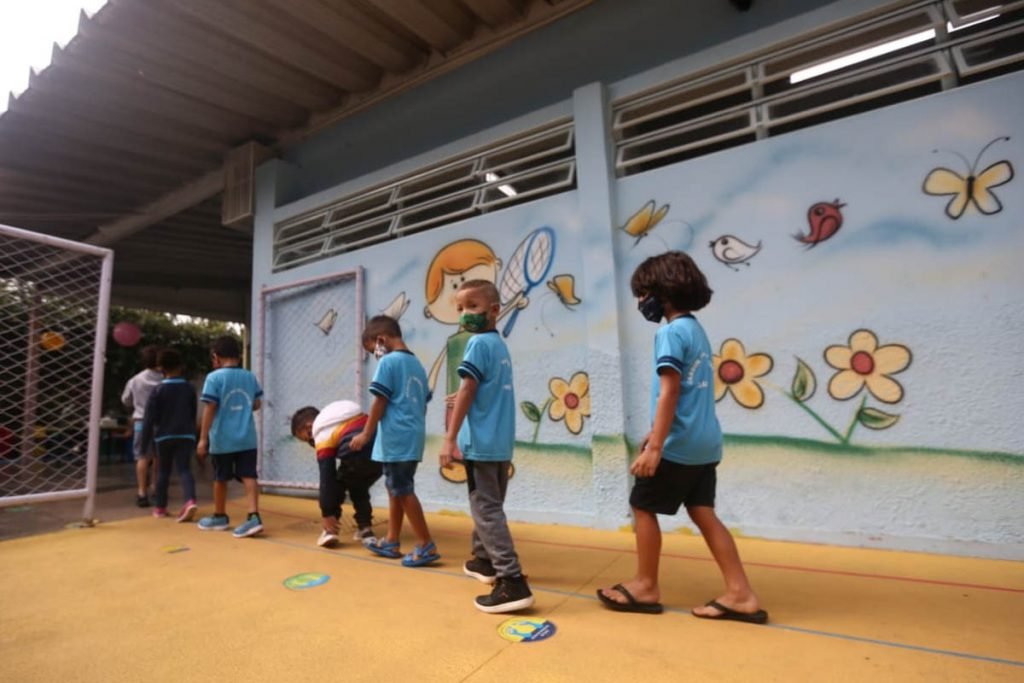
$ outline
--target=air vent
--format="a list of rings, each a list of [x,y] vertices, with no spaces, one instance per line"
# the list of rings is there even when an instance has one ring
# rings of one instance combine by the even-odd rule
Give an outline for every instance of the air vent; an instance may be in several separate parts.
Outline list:
[[[989,0],[946,0],[942,2],[924,2],[853,25],[796,40],[787,46],[709,75],[677,81],[613,103],[613,136],[616,143],[616,173],[622,177],[805,127],[933,93],[1021,68],[1024,57],[1024,2],[1000,3]]]
[[[228,152],[225,156],[224,167],[224,189],[222,201],[222,224],[231,227],[251,227],[255,211],[255,167],[269,157],[269,149],[255,142],[249,142]]]
[[[274,231],[273,268],[278,271],[383,241],[435,228],[461,219],[570,190],[576,187],[574,131],[571,121],[559,121],[539,129],[416,172],[277,224]]]

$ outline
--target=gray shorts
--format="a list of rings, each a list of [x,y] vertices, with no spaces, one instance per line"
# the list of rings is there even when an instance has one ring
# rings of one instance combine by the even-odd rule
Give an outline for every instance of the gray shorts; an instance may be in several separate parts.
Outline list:
[[[142,440],[143,420],[135,420],[133,423],[133,454],[135,460],[147,460],[155,457],[155,452],[152,448],[146,452],[142,452]]]

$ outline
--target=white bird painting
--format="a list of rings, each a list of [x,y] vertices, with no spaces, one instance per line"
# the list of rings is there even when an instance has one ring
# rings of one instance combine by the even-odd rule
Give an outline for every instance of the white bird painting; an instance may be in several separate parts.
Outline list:
[[[760,252],[762,245],[760,241],[755,245],[749,244],[734,235],[722,235],[709,243],[712,253],[717,260],[736,271],[740,270],[736,265],[743,264],[749,266],[752,258]]]

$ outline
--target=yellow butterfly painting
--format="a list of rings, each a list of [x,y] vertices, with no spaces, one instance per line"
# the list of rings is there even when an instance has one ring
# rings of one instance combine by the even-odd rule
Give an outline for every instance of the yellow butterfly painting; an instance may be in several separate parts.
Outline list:
[[[976,174],[976,169],[981,157],[988,148],[997,142],[1010,140],[1008,136],[994,139],[984,146],[972,165],[964,156],[954,152],[964,163],[968,171],[966,176],[944,167],[935,168],[926,176],[922,188],[924,193],[935,196],[952,196],[945,209],[946,216],[954,220],[959,219],[972,204],[980,212],[985,215],[991,215],[1002,211],[1003,205],[992,189],[1010,182],[1014,176],[1014,171],[1010,162],[1006,160],[998,161]]]
[[[653,230],[669,211],[670,205],[667,204],[656,210],[656,202],[650,199],[641,209],[628,219],[626,223],[622,228],[625,233],[636,238],[635,246],[652,230]]]

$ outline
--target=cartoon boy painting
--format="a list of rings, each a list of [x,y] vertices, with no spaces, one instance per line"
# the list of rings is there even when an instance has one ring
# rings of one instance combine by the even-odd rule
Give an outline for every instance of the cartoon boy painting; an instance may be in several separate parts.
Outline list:
[[[456,308],[455,293],[464,281],[480,279],[496,283],[502,263],[488,245],[476,239],[465,239],[448,244],[437,253],[428,268],[425,286],[426,305],[423,315],[446,325],[459,325],[459,314]],[[466,346],[472,334],[460,328],[448,337],[445,348],[441,351],[432,365],[428,374],[429,390],[435,392],[442,365],[446,363],[446,383],[445,388],[446,404],[445,427],[446,431],[450,419],[455,395],[461,382],[457,369],[463,358]],[[530,301],[524,296],[519,295],[506,305],[499,315],[499,320],[515,308],[525,308]],[[451,481],[464,481],[464,472],[458,462],[455,470],[442,470],[442,475]]]

